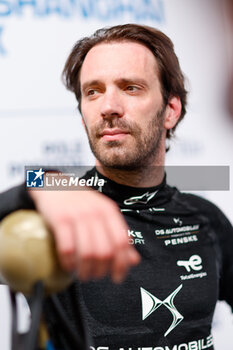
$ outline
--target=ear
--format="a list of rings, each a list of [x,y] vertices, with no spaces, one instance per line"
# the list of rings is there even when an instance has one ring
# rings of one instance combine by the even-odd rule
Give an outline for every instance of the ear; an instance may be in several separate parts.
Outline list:
[[[172,129],[177,123],[180,117],[182,106],[181,107],[181,102],[179,97],[174,96],[172,97],[171,97],[167,105],[165,113],[164,122],[164,128],[167,130]]]

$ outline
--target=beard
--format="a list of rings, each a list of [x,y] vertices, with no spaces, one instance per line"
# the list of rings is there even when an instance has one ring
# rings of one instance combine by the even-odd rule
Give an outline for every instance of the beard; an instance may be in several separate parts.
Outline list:
[[[161,139],[163,131],[163,118],[165,110],[165,106],[163,106],[156,114],[153,119],[149,122],[143,130],[138,124],[133,121],[126,121],[117,116],[100,120],[97,124],[88,130],[84,120],[85,126],[91,150],[101,164],[106,167],[125,170],[133,170],[150,164],[151,161],[155,159],[159,151],[161,143]],[[117,140],[105,142],[101,139],[101,134],[105,128],[111,129],[112,128],[117,128],[128,133],[127,140]]]

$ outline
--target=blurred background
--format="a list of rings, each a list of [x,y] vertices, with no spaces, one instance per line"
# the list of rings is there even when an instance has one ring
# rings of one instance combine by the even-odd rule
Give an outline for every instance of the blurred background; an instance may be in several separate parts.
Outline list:
[[[189,92],[187,115],[177,130],[176,137],[167,156],[167,165],[221,165],[233,167],[233,13],[232,1],[216,0],[4,0],[0,2],[0,192],[24,180],[24,166],[32,164],[45,165],[89,165],[94,163],[81,122],[74,96],[63,87],[60,76],[66,59],[74,43],[80,38],[91,33],[100,27],[131,22],[151,25],[164,31],[173,41],[183,71],[187,79],[187,88]],[[217,350],[232,350],[233,338],[233,320],[229,307],[222,302],[217,305],[213,331]],[[6,287],[1,286],[0,291],[0,350],[10,350],[10,321],[9,302]],[[228,191],[209,191],[198,193],[217,204],[233,223],[232,201],[233,193],[232,189]],[[29,314],[25,300],[19,295],[20,319],[20,330],[24,331],[28,328]],[[233,172],[230,171],[230,182],[233,183]]]

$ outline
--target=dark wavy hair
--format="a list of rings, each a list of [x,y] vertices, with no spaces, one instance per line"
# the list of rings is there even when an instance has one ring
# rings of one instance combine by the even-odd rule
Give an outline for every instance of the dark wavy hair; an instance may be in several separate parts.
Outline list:
[[[161,86],[164,106],[166,106],[170,98],[175,96],[180,98],[182,106],[181,114],[178,123],[182,120],[186,112],[186,102],[187,92],[184,85],[184,77],[180,67],[178,59],[174,51],[174,46],[171,40],[163,33],[155,28],[143,25],[133,24],[124,24],[100,29],[95,32],[92,36],[83,38],[78,41],[73,48],[66,62],[62,75],[63,81],[68,90],[74,92],[80,109],[81,96],[80,83],[80,71],[85,58],[90,49],[96,45],[102,43],[129,41],[140,43],[148,48],[153,54],[157,62],[159,70],[159,78]],[[178,122],[173,129],[167,131],[166,137],[170,139],[173,135]]]

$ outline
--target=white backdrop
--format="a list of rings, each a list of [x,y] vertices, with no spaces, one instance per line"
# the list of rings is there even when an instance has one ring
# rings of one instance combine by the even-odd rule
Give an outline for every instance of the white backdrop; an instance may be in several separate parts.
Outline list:
[[[86,165],[94,163],[76,108],[76,102],[73,95],[65,90],[59,78],[66,58],[76,40],[85,35],[91,34],[95,29],[109,25],[131,22],[144,23],[157,27],[170,36],[173,41],[183,70],[188,79],[189,105],[186,117],[177,130],[177,137],[173,142],[167,158],[167,164],[176,165],[228,165],[233,167],[232,151],[233,147],[233,121],[226,112],[225,101],[226,81],[230,71],[233,59],[232,40],[224,11],[223,1],[210,0],[32,0],[0,0],[0,152],[1,156],[0,171],[0,191],[24,180],[24,166],[29,164],[74,165]],[[233,338],[232,318],[227,307],[220,304],[214,323],[214,333],[217,350],[232,350]],[[0,350],[9,350],[9,311],[5,287],[0,288]],[[225,192],[206,192],[201,194],[220,206],[233,223],[232,202],[232,190]],[[231,171],[231,184],[233,176]]]

